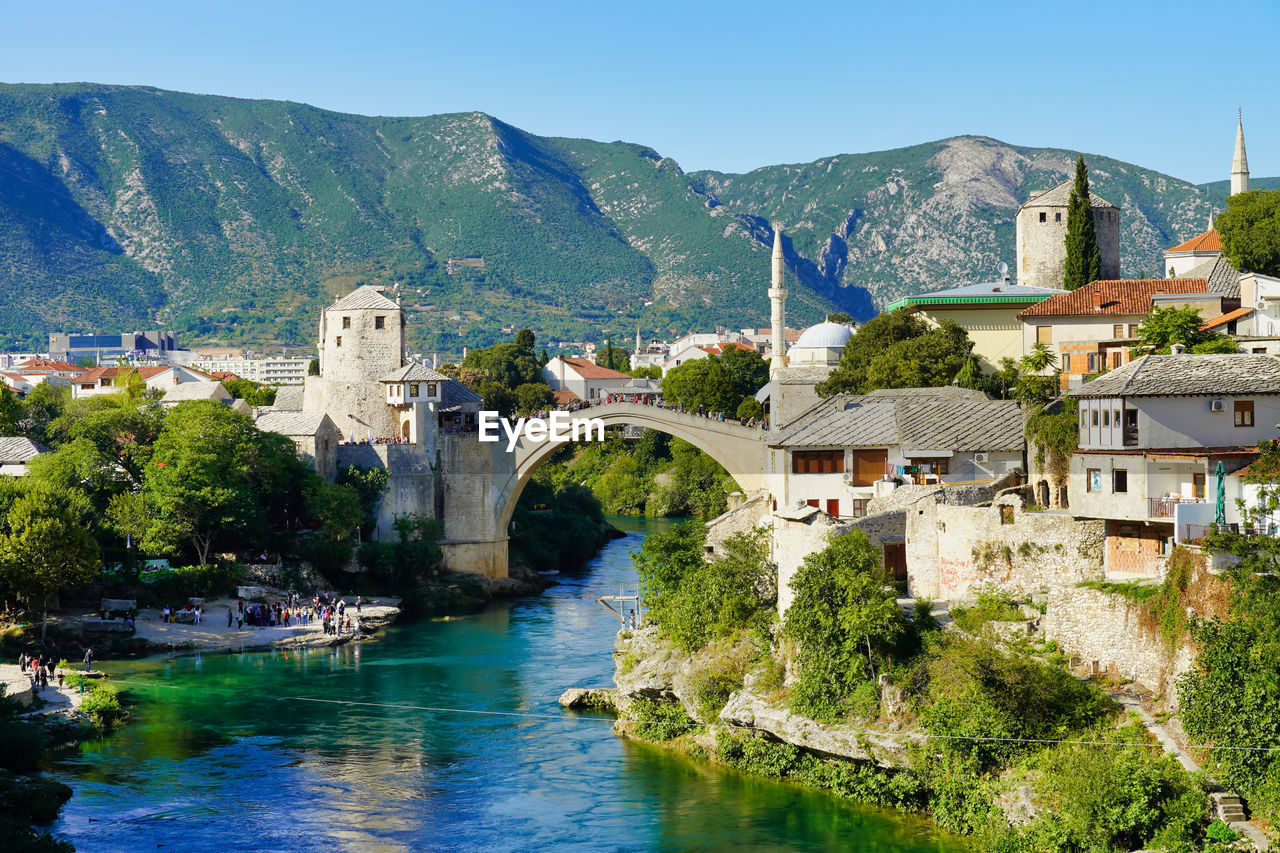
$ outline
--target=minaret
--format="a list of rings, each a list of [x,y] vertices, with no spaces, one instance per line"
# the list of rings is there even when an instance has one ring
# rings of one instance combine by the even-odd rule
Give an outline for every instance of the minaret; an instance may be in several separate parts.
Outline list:
[[[781,230],[779,223],[774,223],[774,242],[772,254],[772,272],[771,285],[768,293],[771,304],[771,342],[772,352],[770,362],[770,377],[786,368],[785,317],[785,302],[787,294]]]
[[[1249,173],[1242,124],[1242,113],[1238,110],[1238,124],[1230,182],[1230,195],[1235,195],[1249,191]]]
[[[639,356],[642,352],[641,341],[641,334],[640,325],[637,324],[634,353]]]

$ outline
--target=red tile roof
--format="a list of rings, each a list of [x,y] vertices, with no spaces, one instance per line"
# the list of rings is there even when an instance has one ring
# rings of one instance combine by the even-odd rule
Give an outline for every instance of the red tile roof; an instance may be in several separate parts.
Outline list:
[[[723,355],[726,349],[738,349],[752,352],[757,351],[752,346],[738,342],[723,342],[717,344],[699,347],[699,349],[714,355]]]
[[[1253,308],[1242,307],[1223,314],[1208,321],[1201,325],[1201,330],[1210,330],[1226,324],[1230,322],[1247,316],[1254,312]]]
[[[1181,252],[1222,252],[1222,247],[1220,236],[1216,230],[1211,229],[1167,250],[1166,253]]]
[[[67,372],[72,371],[81,372],[87,369],[70,363],[47,359],[38,359],[29,360],[17,365],[15,369],[21,373],[59,371]]]
[[[1026,309],[1018,314],[1019,318],[1045,316],[1139,315],[1149,313],[1153,296],[1157,294],[1207,293],[1207,280],[1203,278],[1190,279],[1147,279],[1097,280],[1074,291],[1054,296]]]
[[[590,379],[610,379],[614,378],[631,379],[627,374],[599,366],[589,359],[573,357],[563,357],[563,362],[570,367],[583,378]]]
[[[553,391],[553,398],[556,405],[561,406],[580,401],[580,397],[572,391],[566,390],[560,390],[558,391]]]

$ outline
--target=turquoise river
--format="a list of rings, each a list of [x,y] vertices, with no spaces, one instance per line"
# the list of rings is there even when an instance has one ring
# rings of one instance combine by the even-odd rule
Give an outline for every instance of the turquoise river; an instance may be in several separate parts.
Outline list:
[[[611,646],[618,623],[593,599],[636,586],[630,557],[649,528],[644,522],[618,521],[628,532],[582,571],[564,575],[544,594],[466,616],[403,621],[375,642],[321,650],[217,653],[102,665],[126,687],[134,715],[123,729],[101,743],[86,745],[51,769],[75,791],[54,831],[83,851],[191,850],[247,851],[546,850],[756,850],[957,851],[964,849],[912,816],[856,806],[827,795],[700,764],[615,737],[606,718],[561,710],[556,699],[566,687],[608,685],[612,674]]]

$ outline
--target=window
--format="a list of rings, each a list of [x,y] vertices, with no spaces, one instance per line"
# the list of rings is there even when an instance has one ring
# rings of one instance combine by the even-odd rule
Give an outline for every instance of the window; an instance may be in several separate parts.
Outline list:
[[[1119,427],[1121,424],[1121,414],[1120,409],[1113,409],[1113,418],[1112,422],[1115,427]]]
[[[1265,355],[1267,351],[1265,347],[1255,347],[1251,350],[1253,354],[1261,354]]]
[[[1082,410],[1080,412],[1080,428],[1087,428],[1088,424],[1087,419],[1087,415],[1086,411]]]
[[[1036,343],[1042,343],[1047,345],[1052,343],[1052,326],[1035,326],[1036,334]]]
[[[428,396],[433,398],[438,396],[437,391],[437,383],[428,383]]]
[[[419,385],[416,383],[411,383],[409,386],[409,395],[412,397],[417,397],[419,394]]]
[[[1205,500],[1205,494],[1206,475],[1202,473],[1194,473],[1192,486],[1193,492],[1193,497],[1197,500]]]
[[[385,316],[375,316],[375,321],[374,325],[375,329],[385,329]]]
[[[867,512],[868,499],[853,499],[851,502],[851,516],[857,518],[866,516]]]
[[[832,516],[839,517],[839,499],[826,499],[826,513]]]
[[[1099,353],[1088,353],[1086,369],[1088,373],[1095,373],[1099,371]]]
[[[811,507],[818,508],[819,506],[819,499],[807,499],[806,504]]]
[[[337,336],[335,340],[335,346],[337,347],[341,347],[342,345],[342,336]]]
[[[1121,366],[1123,353],[1119,350],[1111,352],[1111,366],[1113,369]]]
[[[1060,223],[1062,220],[1062,216],[1061,212],[1055,212],[1055,220],[1053,221]]]
[[[1110,410],[1102,410],[1102,427],[1110,427],[1111,424],[1110,419]]]
[[[1092,410],[1091,413],[1092,426],[1096,428],[1099,426],[1099,410]]]
[[[796,451],[792,453],[792,473],[797,474],[821,474],[844,473],[844,450],[832,450],[830,451]]]
[[[349,329],[351,326],[351,318],[348,316],[344,316],[342,319],[342,329]]]
[[[1113,493],[1127,493],[1127,470],[1123,469],[1113,470]]]
[[[1138,328],[1139,328],[1138,324],[1128,324],[1128,338],[1137,338],[1139,335]]]
[[[1254,404],[1252,400],[1234,401],[1234,425],[1237,427],[1252,427],[1254,424]]]
[[[1086,488],[1088,492],[1101,492],[1101,469],[1092,468],[1086,470]]]
[[[913,458],[907,460],[909,464],[918,466],[920,472],[925,473],[941,475],[947,475],[949,472],[949,458],[927,458],[923,459]]]
[[[1041,211],[1039,214],[1039,221],[1043,223],[1047,221],[1047,212]]]
[[[1122,339],[1125,335],[1125,328],[1124,324],[1115,324],[1113,327],[1113,333],[1112,337],[1115,339]]]

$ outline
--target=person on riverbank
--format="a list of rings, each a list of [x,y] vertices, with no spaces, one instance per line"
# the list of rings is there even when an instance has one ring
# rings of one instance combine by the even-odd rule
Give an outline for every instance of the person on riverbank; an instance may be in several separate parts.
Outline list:
[[[361,611],[362,603],[362,599],[360,595],[357,595],[355,601],[356,611],[358,615]]]
[[[170,607],[167,605],[165,605],[162,611],[162,623],[167,625],[170,621],[171,615]]]
[[[227,609],[227,628],[229,629],[232,627],[234,616],[232,609],[229,606]]]
[[[56,677],[58,688],[61,692],[64,686],[65,674],[62,669],[58,669],[57,672]]]
[[[93,650],[90,646],[86,651],[84,657],[84,671],[88,672],[91,666],[93,655]]]

